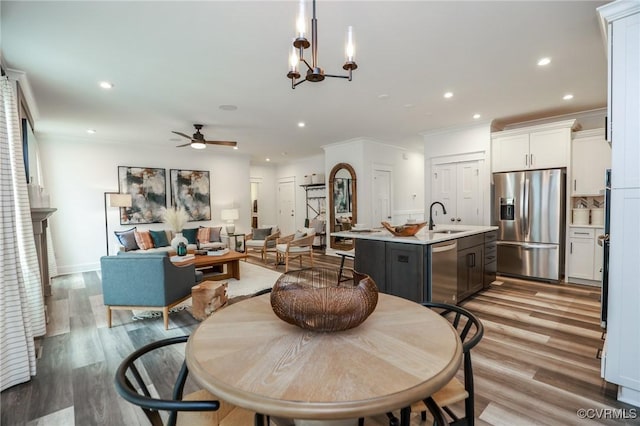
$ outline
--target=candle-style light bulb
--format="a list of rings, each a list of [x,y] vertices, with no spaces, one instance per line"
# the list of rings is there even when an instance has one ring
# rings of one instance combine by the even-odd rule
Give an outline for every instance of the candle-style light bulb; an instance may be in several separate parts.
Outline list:
[[[299,59],[297,53],[297,49],[293,46],[292,45],[289,60],[289,70],[293,72],[297,71],[297,67],[299,63]]]
[[[353,40],[353,31],[352,26],[348,26],[347,37],[346,51],[347,61],[351,62],[354,60],[355,50],[355,46]]]
[[[297,20],[297,25],[298,37],[300,38],[304,38],[305,36],[306,29],[305,8],[304,0],[300,0],[299,7],[299,14]]]

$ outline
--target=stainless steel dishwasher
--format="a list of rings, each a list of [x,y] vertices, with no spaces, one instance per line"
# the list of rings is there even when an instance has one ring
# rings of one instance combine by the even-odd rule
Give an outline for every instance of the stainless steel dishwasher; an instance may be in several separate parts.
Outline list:
[[[457,304],[457,241],[456,239],[430,245],[430,262],[429,301],[452,304]]]

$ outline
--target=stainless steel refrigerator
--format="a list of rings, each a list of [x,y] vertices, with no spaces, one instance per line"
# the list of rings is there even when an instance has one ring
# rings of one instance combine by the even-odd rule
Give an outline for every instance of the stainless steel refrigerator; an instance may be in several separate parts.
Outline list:
[[[564,169],[541,170],[510,172],[493,174],[494,188],[493,223],[498,226],[497,259],[497,272],[502,274],[527,277],[550,281],[559,281],[563,276],[564,267],[565,213],[565,196],[566,174]]]

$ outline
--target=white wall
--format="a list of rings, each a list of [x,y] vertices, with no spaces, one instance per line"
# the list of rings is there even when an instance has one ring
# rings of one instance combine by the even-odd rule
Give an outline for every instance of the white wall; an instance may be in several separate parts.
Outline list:
[[[133,166],[165,168],[167,175],[167,204],[170,206],[169,169],[210,170],[212,221],[190,222],[188,227],[222,224],[220,213],[222,208],[237,207],[241,217],[236,223],[236,230],[243,232],[250,229],[250,196],[249,157],[239,153],[224,153],[217,149],[208,149],[203,152],[187,148],[158,148],[153,150],[93,142],[58,139],[52,140],[40,138],[39,143],[44,180],[51,199],[51,206],[58,209],[49,222],[60,274],[99,269],[99,258],[106,253],[105,234],[104,192],[118,192],[117,166]],[[117,243],[113,235],[113,230],[131,228],[119,224],[117,208],[107,207],[108,214],[110,245],[112,253]],[[136,225],[140,229],[165,229],[166,225],[160,224]]]
[[[250,170],[250,176],[251,182],[258,182],[258,225],[276,225],[278,217],[277,212],[276,198],[277,190],[277,170],[275,166],[261,165],[251,165]]]
[[[372,224],[373,210],[373,171],[379,167],[385,169],[391,170],[392,176],[392,201],[393,223],[402,223],[410,216],[419,220],[423,216],[424,196],[424,156],[419,153],[410,152],[404,149],[369,139],[357,139],[324,146],[326,163],[325,173],[328,179],[331,170],[336,164],[344,162],[350,164],[355,170],[357,182],[357,222],[380,226],[379,224]]]
[[[296,191],[295,192],[295,223],[297,228],[303,227],[306,219],[306,197],[305,190],[301,186],[304,182],[304,176],[313,174],[324,173],[325,165],[325,155],[316,155],[307,158],[299,159],[287,164],[283,164],[278,167],[276,179],[279,180],[285,178],[294,178]],[[328,176],[325,173],[325,184]],[[309,219],[315,218],[310,215]],[[309,213],[313,216],[313,211]],[[277,181],[276,183],[276,192],[277,190]]]
[[[484,225],[490,225],[491,193],[490,153],[491,139],[491,124],[487,122],[471,126],[448,128],[423,134],[424,140],[424,197],[426,209],[434,200],[431,194],[432,160],[440,158],[462,156],[468,154],[476,154],[484,159],[484,167],[481,173],[481,184]]]

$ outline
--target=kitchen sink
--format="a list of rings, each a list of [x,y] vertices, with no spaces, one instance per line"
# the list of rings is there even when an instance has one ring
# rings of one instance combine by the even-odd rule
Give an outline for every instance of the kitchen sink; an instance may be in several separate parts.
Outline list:
[[[432,232],[442,234],[454,234],[462,232],[467,232],[464,230],[435,230]]]

